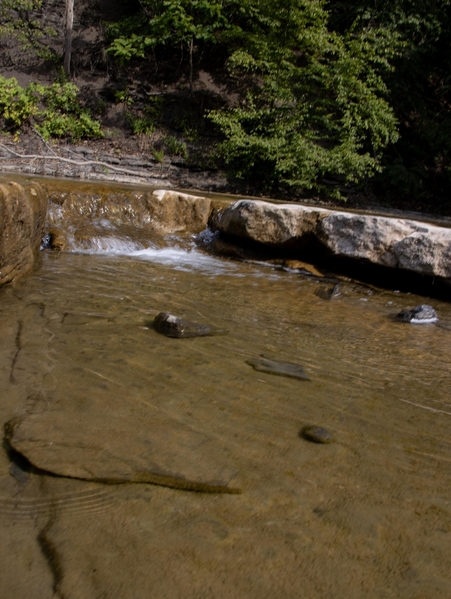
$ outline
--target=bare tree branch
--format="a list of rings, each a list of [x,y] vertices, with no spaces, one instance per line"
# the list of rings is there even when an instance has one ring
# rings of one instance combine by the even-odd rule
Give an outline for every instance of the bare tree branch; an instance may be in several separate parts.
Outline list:
[[[61,157],[52,155],[30,154],[20,154],[9,148],[3,144],[0,144],[0,147],[18,158],[32,160],[40,159],[47,160],[55,160],[79,166],[85,166],[90,165],[101,166],[113,171],[137,176],[143,178],[147,176],[146,173],[136,171],[120,167],[116,167],[108,163],[100,161],[93,160],[79,161]],[[159,178],[165,178],[165,176],[160,175]],[[0,159],[7,159],[4,157],[0,157]]]

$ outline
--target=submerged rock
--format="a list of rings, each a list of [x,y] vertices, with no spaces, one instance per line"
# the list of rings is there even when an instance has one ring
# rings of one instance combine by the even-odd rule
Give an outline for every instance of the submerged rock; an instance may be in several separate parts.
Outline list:
[[[282,261],[282,268],[291,272],[296,272],[304,274],[312,275],[319,278],[323,278],[324,276],[314,265],[298,260],[293,260],[290,259]]]
[[[225,334],[228,330],[213,327],[209,325],[189,321],[166,312],[160,312],[155,318],[153,322],[153,326],[156,331],[169,337],[176,338],[185,338],[207,336],[212,335]]]
[[[408,322],[414,324],[422,324],[435,323],[439,320],[436,311],[432,306],[425,304],[414,307],[413,309],[404,309],[397,315],[397,319],[403,322]]]
[[[263,356],[258,358],[252,358],[246,361],[246,363],[252,366],[255,370],[263,372],[305,380],[310,380],[304,369],[301,365],[294,363],[272,360]]]
[[[84,413],[65,410],[26,415],[8,422],[5,428],[6,439],[13,449],[27,459],[34,468],[59,476],[108,483],[151,483],[186,490],[223,493],[240,493],[239,489],[228,484],[237,476],[234,467],[229,463],[227,447],[217,440],[156,410],[149,410],[149,417],[145,419],[130,416],[126,418],[108,413]]]
[[[335,284],[335,285],[327,287],[324,286],[319,289],[316,293],[317,296],[321,298],[326,300],[330,300],[338,297],[341,296],[341,289],[339,284]]]
[[[326,428],[316,425],[308,425],[303,428],[301,432],[301,436],[305,439],[317,443],[326,444],[330,443],[334,440],[332,435]]]

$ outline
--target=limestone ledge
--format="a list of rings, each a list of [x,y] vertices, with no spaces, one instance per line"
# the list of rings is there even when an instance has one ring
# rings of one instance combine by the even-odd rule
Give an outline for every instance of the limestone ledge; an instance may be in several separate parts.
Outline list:
[[[258,200],[241,199],[233,203],[215,217],[214,228],[225,234],[275,247],[302,247],[308,239],[313,237],[335,256],[354,259],[392,268],[397,268],[434,277],[440,277],[451,282],[451,228],[433,225],[423,222],[400,218],[344,212],[295,204],[276,204]]]
[[[340,211],[297,204],[283,204],[259,200],[241,199],[236,201],[222,200],[183,193],[172,189],[125,188],[95,184],[19,181],[1,180],[0,185],[0,285],[15,281],[32,270],[44,229],[47,215],[47,226],[66,230],[105,220],[118,225],[125,225],[166,235],[181,232],[195,234],[205,229],[209,223],[212,229],[228,235],[276,248],[303,248],[314,239],[332,255],[439,278],[451,284],[451,228],[410,219]]]
[[[16,282],[32,270],[37,257],[46,222],[47,199],[43,188],[39,183],[25,182],[20,185],[13,181],[0,180],[0,285]]]
[[[207,225],[211,207],[210,199],[166,189],[151,190],[147,189],[133,189],[98,186],[91,186],[86,189],[67,186],[63,190],[49,186],[49,201],[48,222],[49,226],[65,229],[70,226],[76,228],[91,223],[106,221],[118,226],[129,226],[163,234],[184,232],[197,233],[203,230]]]

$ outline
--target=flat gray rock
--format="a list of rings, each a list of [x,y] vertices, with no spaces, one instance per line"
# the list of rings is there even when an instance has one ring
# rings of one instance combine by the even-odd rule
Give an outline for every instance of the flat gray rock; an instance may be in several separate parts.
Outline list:
[[[294,363],[278,361],[270,359],[264,356],[256,358],[252,358],[246,361],[246,363],[252,366],[257,371],[305,380],[310,380],[310,377],[306,373],[304,369],[301,365]]]
[[[227,447],[216,440],[155,410],[147,420],[130,416],[122,417],[101,413],[95,414],[64,411],[29,415],[10,421],[6,427],[6,437],[13,449],[25,457],[34,467],[60,476],[109,483],[152,483],[185,490],[225,493],[240,493],[239,489],[228,484],[236,477],[236,471],[229,463]]]

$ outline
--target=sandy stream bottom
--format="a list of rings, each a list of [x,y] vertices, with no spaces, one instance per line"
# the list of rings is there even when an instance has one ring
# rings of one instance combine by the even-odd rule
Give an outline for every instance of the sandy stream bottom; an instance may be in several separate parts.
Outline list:
[[[451,598],[451,331],[432,325],[416,326],[392,321],[400,309],[425,302],[424,298],[342,285],[342,296],[328,302],[315,295],[322,282],[267,268],[212,259],[179,267],[138,257],[44,253],[42,268],[18,286],[0,291],[1,419],[56,410],[118,416],[144,419],[151,407],[225,444],[243,490],[241,495],[202,494],[147,484],[110,485],[13,470],[6,450],[0,454],[0,594],[3,599],[71,599],[228,598],[447,599]],[[229,329],[226,336],[189,339],[168,339],[145,326],[161,310]],[[254,371],[244,360],[261,354],[302,364],[312,380],[301,381]],[[327,427],[337,440],[328,446],[311,443],[298,436],[302,427],[309,422]],[[451,323],[451,305],[433,300],[442,322]]]

